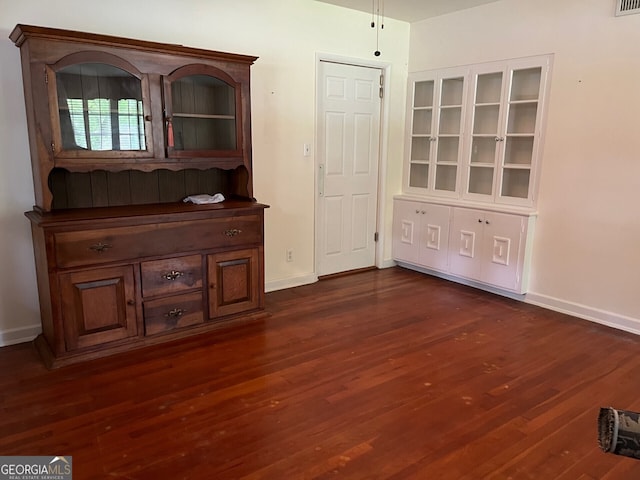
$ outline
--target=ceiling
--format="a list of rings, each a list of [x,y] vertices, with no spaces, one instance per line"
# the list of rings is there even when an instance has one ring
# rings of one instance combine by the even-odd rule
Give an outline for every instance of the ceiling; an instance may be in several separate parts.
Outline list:
[[[381,14],[385,17],[408,22],[414,22],[437,16],[494,2],[499,0],[317,0],[322,2],[370,13],[374,10],[375,6],[380,5]]]

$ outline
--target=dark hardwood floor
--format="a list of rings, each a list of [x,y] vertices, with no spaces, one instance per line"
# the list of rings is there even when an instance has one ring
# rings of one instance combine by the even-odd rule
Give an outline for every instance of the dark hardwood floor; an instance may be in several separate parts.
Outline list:
[[[74,479],[420,479],[433,480],[466,479],[616,480],[640,478],[640,461],[601,452],[597,445],[597,414],[601,406],[640,411],[640,337],[399,268],[335,277],[309,286],[269,293],[266,304],[271,315],[197,337],[52,371],[45,370],[30,343],[0,349],[0,455],[73,455]]]

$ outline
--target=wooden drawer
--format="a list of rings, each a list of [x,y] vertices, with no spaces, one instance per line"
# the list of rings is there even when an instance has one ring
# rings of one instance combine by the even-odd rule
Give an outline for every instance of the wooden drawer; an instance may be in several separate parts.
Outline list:
[[[202,289],[202,258],[199,254],[190,256],[143,262],[141,263],[142,283],[142,289],[143,297],[147,297],[177,293],[185,290],[197,288]]]
[[[201,292],[197,292],[181,295],[176,295],[155,300],[144,302],[144,312],[145,334],[150,335],[172,330],[178,328],[200,324],[204,322],[202,303],[202,296]]]
[[[211,219],[130,226],[54,233],[56,260],[58,267],[65,268],[154,256],[169,255],[179,252],[186,252],[259,243],[262,243],[262,224],[260,215],[247,215],[242,216],[215,218]]]

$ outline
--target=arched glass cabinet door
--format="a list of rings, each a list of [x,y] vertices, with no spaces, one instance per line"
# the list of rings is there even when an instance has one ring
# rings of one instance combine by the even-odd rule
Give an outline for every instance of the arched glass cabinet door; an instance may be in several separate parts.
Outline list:
[[[52,147],[55,157],[71,159],[93,158],[102,160],[137,157],[153,157],[153,142],[151,138],[151,117],[149,109],[148,79],[133,66],[121,58],[102,52],[80,52],[68,56],[48,68],[50,105],[55,107],[51,109],[52,127]]]
[[[164,79],[165,107],[165,139],[168,157],[205,157],[235,159],[242,160],[241,86],[228,74],[214,67],[205,65],[188,65],[175,71]]]

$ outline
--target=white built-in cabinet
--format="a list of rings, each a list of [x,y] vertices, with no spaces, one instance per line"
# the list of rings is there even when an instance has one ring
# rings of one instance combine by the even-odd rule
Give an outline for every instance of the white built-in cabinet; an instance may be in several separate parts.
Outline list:
[[[505,213],[476,208],[461,207],[432,203],[398,195],[394,200],[393,238],[393,258],[402,265],[421,268],[447,275],[453,279],[457,277],[511,292],[521,294],[526,292],[530,264],[531,240],[535,219],[534,213]]]
[[[403,194],[394,198],[393,243],[393,258],[402,265],[426,269],[453,279],[519,294],[527,292],[535,213],[552,55],[543,55],[467,66],[410,73],[408,85]]]
[[[522,206],[533,206],[536,198],[548,78],[552,56],[538,56],[450,69],[412,73],[409,78],[405,154],[404,192],[413,194],[469,200],[475,202]]]

